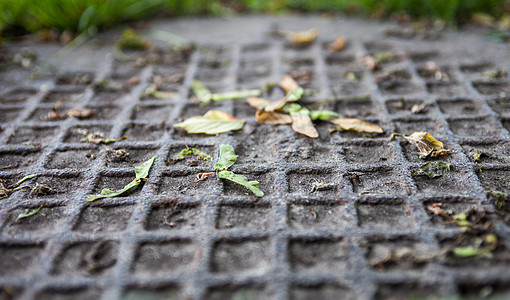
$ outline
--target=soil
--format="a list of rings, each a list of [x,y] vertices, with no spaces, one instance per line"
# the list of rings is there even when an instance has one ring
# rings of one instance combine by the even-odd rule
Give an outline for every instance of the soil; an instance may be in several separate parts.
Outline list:
[[[73,299],[80,300],[92,300],[97,299],[102,295],[102,291],[97,289],[91,288],[76,288],[74,289],[49,289],[45,290],[37,295],[37,299],[48,300],[69,300]]]
[[[269,254],[270,244],[266,239],[244,240],[223,240],[219,241],[213,246],[212,253],[211,263],[210,267],[212,272],[219,273],[241,273],[260,274],[265,272],[270,267]]]
[[[215,226],[219,229],[247,229],[264,231],[269,229],[271,225],[271,208],[266,205],[246,205],[241,204],[237,205],[223,205],[219,207]]]
[[[44,246],[40,244],[0,244],[0,256],[3,258],[0,261],[0,275],[4,276],[7,275],[9,276],[24,275],[28,274],[31,269],[36,269],[38,265],[41,254],[43,250]]]
[[[73,229],[79,232],[115,232],[124,230],[127,226],[133,210],[133,206],[88,206],[81,214]]]
[[[35,215],[22,219],[17,222],[15,221],[18,215],[25,212],[26,208],[17,209],[10,212],[8,221],[7,221],[6,225],[2,231],[2,234],[8,236],[19,236],[28,233],[38,234],[46,230],[54,230],[58,224],[65,216],[65,206],[43,206]],[[35,206],[29,209],[36,209],[40,206]]]
[[[166,202],[168,203],[163,203],[152,208],[147,219],[146,226],[146,230],[189,230],[198,227],[200,218],[203,213],[201,205],[197,203],[193,203],[179,204],[175,202]]]
[[[53,268],[53,274],[58,275],[74,276],[79,275],[90,275],[97,276],[111,271],[116,262],[116,257],[118,250],[118,241],[104,240],[103,241],[93,242],[84,242],[74,243],[67,245],[56,259]]]

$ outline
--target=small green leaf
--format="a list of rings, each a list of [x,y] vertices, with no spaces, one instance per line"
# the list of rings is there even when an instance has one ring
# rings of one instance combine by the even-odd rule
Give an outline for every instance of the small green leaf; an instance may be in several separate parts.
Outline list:
[[[182,122],[173,125],[173,127],[178,128],[182,128],[189,133],[196,134],[200,133],[209,134],[217,134],[242,129],[246,121],[241,120],[223,112],[219,111],[211,110],[202,116],[192,117]]]
[[[25,209],[27,210],[23,213],[19,214],[15,220],[16,223],[25,218],[29,217],[38,213],[43,206],[43,204],[36,209]]]
[[[340,115],[335,112],[327,110],[314,110],[310,111],[310,118],[313,120],[319,120],[326,121],[334,119],[340,117],[338,116]]]
[[[354,83],[358,82],[358,79],[355,73],[353,72],[349,72],[346,74],[346,78],[350,83]]]
[[[221,101],[235,99],[239,99],[251,97],[256,97],[260,95],[261,93],[259,90],[255,89],[250,89],[246,90],[240,90],[222,93],[213,93],[210,98],[214,101]]]
[[[220,150],[219,157],[217,163],[215,163],[214,168],[216,170],[226,170],[236,162],[238,155],[236,155],[233,146],[226,144],[220,144]]]
[[[472,257],[481,255],[485,253],[485,251],[481,249],[477,249],[472,246],[466,246],[464,247],[456,247],[453,251],[454,255],[458,256],[459,257]]]
[[[456,220],[457,220],[457,224],[460,226],[470,226],[472,223],[468,221],[467,222],[467,218],[466,214],[462,213],[458,214],[456,214],[451,217]]]
[[[194,80],[192,83],[192,89],[199,101],[203,102],[204,103],[210,102],[212,99],[212,94],[208,88],[203,85],[200,81]]]
[[[257,181],[248,181],[248,179],[243,175],[236,174],[230,171],[223,170],[218,172],[218,177],[220,178],[229,180],[239,184],[242,185],[250,190],[258,197],[263,197],[264,195],[263,190],[262,192],[259,188],[259,182]]]
[[[433,161],[435,162],[430,162],[423,165],[415,172],[415,175],[426,175],[430,178],[434,178],[437,177],[442,176],[448,171],[450,171],[450,168],[448,164],[443,161]]]
[[[304,93],[304,89],[302,87],[298,87],[298,88],[287,93],[285,98],[289,101],[297,101],[301,99]]]
[[[110,189],[106,188],[102,190],[100,194],[96,195],[90,195],[87,197],[87,201],[94,201],[99,199],[119,196],[137,186],[141,183],[143,179],[147,178],[149,172],[154,162],[155,158],[156,157],[152,157],[152,158],[146,161],[139,166],[135,166],[135,174],[136,176],[134,180],[129,183],[120,190],[114,191]]]
[[[206,153],[201,151],[200,150],[195,148],[188,149],[184,148],[186,149],[182,149],[181,152],[173,157],[174,160],[181,160],[185,158],[183,157],[190,155],[194,155],[199,156],[202,160],[207,161],[208,161],[212,159],[212,157]]]
[[[24,177],[20,180],[14,184],[14,186],[18,186],[24,182],[25,181],[33,178],[37,175],[34,174],[30,174],[32,175],[28,175]]]

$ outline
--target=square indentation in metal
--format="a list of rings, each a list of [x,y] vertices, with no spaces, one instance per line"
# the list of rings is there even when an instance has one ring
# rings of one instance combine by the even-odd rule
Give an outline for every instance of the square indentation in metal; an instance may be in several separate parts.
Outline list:
[[[22,108],[2,108],[4,109],[0,110],[0,119],[3,121],[1,122],[7,123],[15,120],[18,116],[22,110]]]
[[[356,226],[355,212],[347,210],[346,204],[342,202],[321,202],[312,201],[308,202],[299,202],[290,204],[288,208],[288,219],[289,225],[293,228],[303,230],[325,228],[343,228]]]
[[[384,227],[389,228],[411,228],[415,226],[413,214],[408,206],[404,204],[394,204],[374,203],[368,204],[357,204],[358,225],[363,228],[370,228],[372,229]]]
[[[464,280],[458,283],[457,288],[461,296],[466,299],[480,299],[484,298],[493,299],[506,299],[510,298],[510,282],[502,280],[493,281],[487,282],[477,282],[474,280],[470,281],[468,280]]]
[[[174,167],[181,167],[185,166],[190,167],[202,167],[212,168],[216,160],[216,146],[207,146],[188,144],[189,145],[175,146],[170,148],[167,159],[166,163],[170,166]],[[211,157],[210,159],[206,156],[202,154],[198,155],[193,154],[184,156],[176,157],[185,149],[196,149],[200,151],[205,153]]]
[[[133,120],[143,121],[147,122],[156,123],[170,121],[171,119],[170,117],[176,106],[170,105],[138,105],[134,107],[133,116]]]
[[[95,75],[91,72],[70,72],[59,75],[57,79],[57,85],[86,85],[90,84],[93,80]]]
[[[90,287],[86,287],[68,288],[61,287],[57,288],[48,288],[44,290],[36,295],[36,299],[47,300],[84,300],[101,299],[102,291],[98,289]]]
[[[166,285],[161,285],[156,286],[150,285],[145,286],[141,285],[137,285],[126,288],[122,295],[121,300],[158,300],[177,299],[181,299],[182,295],[179,286],[171,284]]]
[[[66,245],[54,262],[52,273],[56,275],[69,275],[74,276],[95,275],[99,275],[111,272],[113,267],[117,261],[117,255],[119,242],[110,240],[101,240],[103,241],[80,242],[76,242]]]
[[[426,83],[427,91],[432,94],[437,95],[444,97],[466,96],[469,94],[468,93],[465,87],[460,84],[452,82],[430,82]]]
[[[303,196],[328,197],[334,197],[338,195],[343,187],[342,178],[339,171],[335,172],[332,170],[310,169],[304,168],[288,173],[288,182],[289,192]]]
[[[209,196],[221,194],[222,188],[222,184],[217,176],[213,176],[201,181],[195,181],[197,175],[202,172],[198,170],[194,172],[186,171],[167,172],[163,174],[158,184],[157,193],[164,196],[200,196],[209,195]]]
[[[485,95],[509,95],[510,93],[510,83],[505,81],[492,81],[488,82],[484,81],[475,81],[477,82],[473,82],[473,85],[480,94]]]
[[[89,206],[84,209],[80,215],[73,229],[80,232],[109,232],[122,231],[127,227],[129,219],[133,211],[133,205],[125,205],[121,206]]]
[[[149,242],[144,242],[138,247],[135,259],[132,266],[132,271],[136,274],[153,276],[167,274],[185,273],[190,271],[193,262],[197,254],[197,246],[190,240],[167,240],[169,241]]]
[[[36,90],[26,89],[15,89],[1,96],[0,97],[0,103],[5,104],[19,104],[24,102],[29,98],[35,95],[37,92]]]
[[[413,115],[429,115],[436,111],[436,108],[432,105],[428,104],[427,106],[417,113],[412,112],[413,107],[419,107],[425,103],[423,100],[413,99],[397,98],[399,99],[393,99],[386,101],[386,106],[390,114],[396,116],[402,117],[405,116],[405,117]]]
[[[223,204],[219,206],[216,222],[216,228],[221,229],[247,229],[265,231],[270,229],[272,223],[271,206],[266,204],[263,204],[241,203],[235,204]]]
[[[289,287],[290,297],[291,300],[298,300],[321,299],[329,299],[327,300],[340,299],[353,300],[359,299],[359,296],[353,291],[338,284],[332,283],[321,283],[323,284],[307,285],[300,285],[296,284]]]
[[[98,156],[99,152],[98,148],[61,148],[56,151],[50,156],[50,160],[45,166],[46,168],[53,169],[76,169],[87,168],[91,167],[95,160]]]
[[[357,118],[365,116],[372,116],[376,115],[380,113],[380,109],[368,96],[367,98],[351,100],[342,100],[336,101],[334,107],[334,111],[337,112],[343,116],[348,117],[357,117]]]
[[[342,239],[328,239],[324,238],[312,239],[298,239],[289,240],[289,257],[291,269],[295,272],[316,273],[333,273],[338,275],[353,267],[350,262],[350,259],[353,255],[350,242]]]
[[[29,217],[21,219],[16,222],[16,218],[22,213],[26,212],[27,208],[26,207],[18,208],[12,211],[11,212],[2,233],[10,236],[21,235],[28,233],[38,234],[45,231],[49,232],[55,229],[56,224],[64,218],[65,207],[59,206],[43,206],[36,214]],[[38,209],[41,205],[34,205],[29,209]]]
[[[368,142],[351,143],[347,143],[342,145],[345,157],[347,162],[352,163],[366,164],[389,163],[394,162],[396,158],[395,155],[395,151],[394,147],[389,145],[385,142],[381,142],[367,141]]]
[[[114,138],[108,134],[111,130],[112,126],[106,125],[84,125],[80,126],[75,126],[70,128],[67,133],[65,139],[64,137],[64,142],[71,143],[91,143],[87,139],[88,133],[103,135],[103,138],[107,139],[108,138]]]
[[[441,111],[442,112],[450,116],[475,115],[487,114],[485,113],[487,112],[483,110],[479,104],[474,101],[469,99],[465,99],[461,98],[462,99],[445,99],[437,100],[437,103]]]
[[[72,90],[61,90],[53,91],[46,95],[42,100],[43,103],[55,103],[59,102],[63,104],[74,103],[80,102],[83,99],[84,95],[82,94],[83,90],[84,89],[76,89]]]
[[[0,277],[13,276],[23,274],[29,272],[30,269],[37,267],[44,246],[41,244],[6,244],[2,243],[0,246],[0,267]]]
[[[93,104],[102,105],[108,104],[109,105],[122,105],[125,100],[127,93],[121,91],[113,90],[100,90],[96,92],[96,93],[91,99],[89,103]]]
[[[162,139],[169,127],[165,123],[151,124],[146,124],[130,123],[127,127],[123,132],[122,136],[126,136],[130,139],[137,141],[157,141]]]
[[[419,241],[407,237],[397,236],[386,239],[380,238],[370,238],[367,240],[362,242],[363,247],[367,249],[367,260],[370,267],[377,271],[408,270],[419,270],[425,268],[428,263],[433,260],[434,256],[433,252],[425,242]]]
[[[487,100],[487,103],[494,113],[498,114],[502,116],[509,117],[510,117],[510,95],[509,95],[505,97],[500,97],[499,99],[495,99]]]
[[[351,171],[344,175],[352,183],[353,192],[363,196],[377,195],[381,195],[385,196],[390,195],[406,195],[412,193],[412,187],[403,182],[403,175],[398,171],[387,168],[380,168],[368,171]]]
[[[84,178],[81,174],[71,174],[67,175],[43,175],[35,177],[35,184],[32,182],[26,182],[31,187],[26,190],[25,195],[31,198],[45,199],[52,198],[59,200],[69,201],[73,197],[81,192],[83,192],[87,185]]]
[[[34,163],[36,163],[38,158],[40,155],[40,150],[21,150],[9,151],[3,150],[5,151],[0,151],[0,170],[21,169],[21,168],[32,167]]]
[[[472,193],[473,191],[468,180],[472,174],[467,170],[460,170],[455,166],[450,166],[450,171],[448,171],[442,176],[430,178],[426,175],[414,175],[417,169],[412,169],[413,177],[414,180],[419,192],[427,196],[448,195],[460,195]]]
[[[446,155],[442,155],[435,157],[428,157],[421,155],[418,149],[415,145],[408,141],[402,141],[400,144],[405,158],[410,162],[424,164],[428,162],[435,161],[444,161],[448,163],[460,160],[459,154],[457,152],[453,151]],[[444,144],[444,148],[449,149],[451,144],[448,140],[440,139]]]
[[[510,168],[493,168],[489,169],[485,168],[480,171],[482,172],[476,172],[482,184],[485,188],[489,190],[503,192],[508,193],[510,190]]]
[[[510,142],[500,141],[502,142],[488,143],[467,143],[462,145],[463,150],[466,155],[472,162],[481,163],[497,163],[510,164]]]
[[[269,240],[264,238],[245,238],[241,239],[219,240],[215,242],[212,251],[211,263],[210,267],[212,272],[229,273],[247,273],[261,274],[265,273],[270,267],[270,252],[271,252]]]
[[[155,156],[159,148],[149,147],[121,146],[113,146],[113,147],[105,149],[103,159],[105,162],[107,167],[119,168],[124,167],[129,168],[137,166]]]
[[[32,127],[21,127],[16,129],[14,133],[8,137],[8,144],[15,144],[36,145],[48,143],[50,141],[54,138],[57,132],[58,128],[56,127]]]
[[[262,285],[253,285],[247,284],[245,285],[236,285],[218,286],[210,287],[207,292],[206,298],[212,300],[237,299],[245,299],[258,300],[269,299],[269,295],[264,286]]]
[[[203,213],[202,208],[200,203],[180,203],[177,201],[166,202],[157,204],[152,207],[147,219],[146,226],[146,230],[190,230],[198,226]]]
[[[423,283],[417,282],[402,282],[400,283],[389,283],[379,284],[375,296],[375,300],[403,299],[421,299],[423,298],[428,299],[430,296],[432,300],[436,297],[441,298],[441,293],[438,289],[438,284],[431,285]]]

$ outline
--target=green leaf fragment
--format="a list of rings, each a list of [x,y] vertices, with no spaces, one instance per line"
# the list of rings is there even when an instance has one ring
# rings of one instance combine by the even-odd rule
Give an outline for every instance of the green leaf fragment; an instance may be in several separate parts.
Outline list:
[[[312,110],[309,115],[312,120],[319,120],[326,121],[334,119],[339,117],[339,114],[335,112],[327,110]]]
[[[25,218],[29,217],[38,213],[43,206],[44,205],[40,205],[37,209],[25,209],[27,210],[23,213],[20,213],[15,220],[16,223]]]
[[[192,149],[182,149],[181,152],[173,157],[174,160],[180,160],[184,159],[184,157],[191,155],[195,155],[200,157],[202,160],[207,161],[208,161],[212,159],[212,157],[206,153],[195,148],[190,148]]]
[[[259,90],[255,89],[250,89],[246,90],[240,90],[222,93],[215,93],[211,94],[211,99],[214,101],[221,101],[233,99],[239,99],[251,97],[256,97],[260,95],[261,93]]]
[[[192,83],[192,89],[194,93],[200,102],[202,102],[206,103],[211,101],[212,95],[212,94],[208,88],[203,85],[200,81],[194,80]]]
[[[355,73],[353,72],[349,72],[346,74],[346,78],[350,83],[354,83],[358,82],[358,79]]]
[[[244,175],[236,174],[230,171],[223,170],[218,172],[218,174],[217,174],[219,178],[226,179],[232,181],[245,187],[252,191],[257,197],[263,197],[264,195],[263,190],[262,192],[259,188],[259,182],[257,181],[248,181],[248,180]]]
[[[136,176],[134,180],[129,183],[121,189],[116,191],[106,188],[102,190],[100,194],[96,195],[90,195],[87,197],[87,201],[94,201],[99,199],[119,196],[137,186],[141,183],[143,179],[147,178],[149,173],[150,169],[154,163],[155,157],[153,157],[146,161],[139,166],[135,166],[135,174]]]
[[[298,88],[294,90],[287,93],[286,98],[289,101],[297,101],[301,99],[304,94],[304,90],[302,87],[298,87]]]
[[[472,223],[468,221],[467,222],[467,218],[466,214],[462,213],[454,215],[451,217],[456,220],[458,225],[461,226],[470,226]]]
[[[433,161],[435,162],[430,162],[423,165],[419,167],[419,168],[415,173],[415,175],[426,175],[430,178],[434,178],[437,177],[442,176],[448,171],[450,171],[450,168],[448,164],[443,161]]]
[[[467,246],[463,247],[456,247],[453,251],[454,255],[460,257],[466,257],[464,258],[478,256],[484,254],[486,251],[484,249],[478,248],[479,249],[472,247],[474,246]]]
[[[32,175],[28,175],[24,177],[20,180],[14,184],[14,186],[18,186],[24,182],[25,181],[33,178],[37,175],[34,174],[30,174]]]
[[[236,162],[238,155],[236,155],[233,146],[226,144],[220,144],[220,151],[218,161],[215,163],[214,168],[216,170],[226,170]]]

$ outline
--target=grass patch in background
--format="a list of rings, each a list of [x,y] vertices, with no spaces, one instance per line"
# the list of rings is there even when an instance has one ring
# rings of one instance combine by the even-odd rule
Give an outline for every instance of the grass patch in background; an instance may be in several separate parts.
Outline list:
[[[473,15],[482,13],[495,18],[499,18],[504,14],[510,13],[510,0],[504,0],[241,0],[237,1],[231,0],[213,1],[203,0],[38,0],[0,0],[0,31],[4,35],[16,35],[46,29],[79,33],[88,32],[92,34],[98,30],[122,23],[140,20],[159,14],[174,16],[201,15],[229,15],[239,13],[276,13],[292,11],[309,12],[342,12],[372,16],[384,17],[395,13],[406,14],[412,17],[423,17],[443,20],[451,24],[470,19]]]

